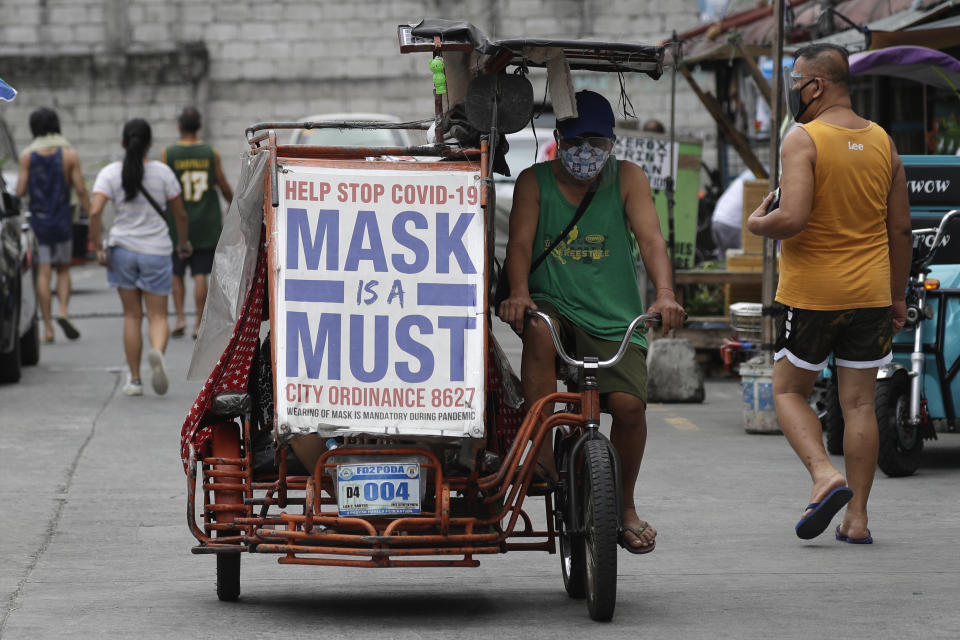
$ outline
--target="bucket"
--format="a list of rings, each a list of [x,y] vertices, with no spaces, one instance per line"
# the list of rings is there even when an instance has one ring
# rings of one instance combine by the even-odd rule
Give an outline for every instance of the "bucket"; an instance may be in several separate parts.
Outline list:
[[[740,365],[739,371],[741,378],[745,430],[749,433],[768,433],[777,434],[781,432],[774,405],[772,386],[772,364],[766,364],[761,356],[752,359]]]
[[[741,341],[748,342],[761,342],[762,332],[762,303],[739,302],[729,305],[730,317],[730,324],[735,331],[737,336]]]

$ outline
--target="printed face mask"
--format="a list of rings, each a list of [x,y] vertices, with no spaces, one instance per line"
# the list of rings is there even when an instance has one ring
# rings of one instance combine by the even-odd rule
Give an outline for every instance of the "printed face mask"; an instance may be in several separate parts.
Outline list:
[[[581,180],[588,180],[598,176],[611,153],[611,149],[600,149],[585,142],[579,145],[566,148],[559,147],[559,154],[562,164],[571,175]]]

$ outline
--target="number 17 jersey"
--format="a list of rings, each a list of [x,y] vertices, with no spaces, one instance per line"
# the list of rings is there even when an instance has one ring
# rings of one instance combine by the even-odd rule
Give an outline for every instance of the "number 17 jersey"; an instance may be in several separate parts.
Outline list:
[[[216,153],[212,146],[199,142],[179,141],[165,149],[164,159],[166,163],[174,172],[182,188],[182,197],[189,223],[189,240],[194,249],[215,249],[222,229],[222,219],[219,198],[216,189],[215,157]],[[178,240],[172,214],[168,212],[168,223],[175,247]]]

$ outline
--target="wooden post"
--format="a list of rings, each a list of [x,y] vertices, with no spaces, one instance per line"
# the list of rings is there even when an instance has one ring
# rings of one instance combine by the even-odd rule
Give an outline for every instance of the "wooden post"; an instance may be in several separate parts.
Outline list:
[[[723,136],[731,143],[745,163],[758,179],[768,178],[768,173],[752,151],[746,139],[727,118],[718,100],[711,93],[702,91],[687,67],[681,66],[679,70],[698,97],[714,119],[720,129]]]
[[[733,45],[749,69],[751,75],[767,105],[773,108],[771,87],[764,77],[755,59],[747,54],[738,40]]]
[[[783,77],[782,67],[784,34],[783,30],[784,0],[775,0],[774,5],[773,71],[772,76],[773,83],[772,94],[770,136],[770,190],[774,191],[778,187],[780,168],[780,126],[783,119],[783,102],[781,84]],[[761,291],[761,300],[765,311],[772,306],[775,296],[776,270],[776,241],[765,237],[763,245],[763,277]],[[762,336],[764,345],[772,345],[775,339],[773,317],[767,313],[762,316]],[[770,347],[763,351],[765,363],[772,364],[773,352]]]

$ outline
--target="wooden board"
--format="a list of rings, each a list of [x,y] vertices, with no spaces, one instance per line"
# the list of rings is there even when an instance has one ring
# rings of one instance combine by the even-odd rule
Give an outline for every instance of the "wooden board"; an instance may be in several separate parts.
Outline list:
[[[742,240],[741,249],[746,254],[761,254],[763,250],[763,237],[754,234],[749,231],[746,224],[747,219],[769,192],[769,182],[765,180],[744,180],[743,185],[742,222],[741,231]]]

